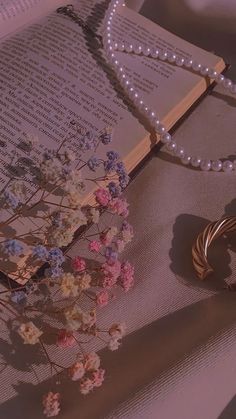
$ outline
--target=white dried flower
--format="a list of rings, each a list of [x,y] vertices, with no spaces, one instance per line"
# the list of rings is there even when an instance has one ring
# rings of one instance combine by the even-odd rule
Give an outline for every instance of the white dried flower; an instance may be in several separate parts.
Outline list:
[[[95,208],[91,208],[89,211],[89,217],[92,223],[96,224],[98,223],[100,218],[100,214],[99,210],[98,210]]]
[[[111,338],[108,344],[108,349],[112,351],[118,350],[120,345],[121,345],[121,344],[120,340],[113,338]]]
[[[62,292],[63,296],[67,297],[71,296],[75,296],[74,297],[78,295],[78,291],[79,287],[78,286],[78,282],[74,276],[70,273],[65,273],[62,278],[61,285],[60,283],[60,288]]]
[[[114,323],[110,328],[109,330],[109,334],[112,338],[117,339],[121,339],[124,335],[126,331],[126,327],[125,323]]]
[[[31,147],[32,147],[38,144],[39,143],[39,139],[37,135],[30,133],[26,133],[25,137],[24,142]]]
[[[19,335],[21,336],[24,342],[24,344],[28,344],[33,345],[39,342],[39,337],[44,333],[41,331],[30,321],[31,322],[23,323],[21,324],[18,330]]]
[[[85,290],[89,288],[90,288],[92,278],[91,277],[89,274],[85,273],[83,276],[79,277],[79,281],[78,279],[79,286],[81,290]]]
[[[72,150],[68,149],[64,152],[64,157],[66,161],[70,162],[74,162],[76,160],[76,156],[74,152]]]
[[[77,330],[81,327],[82,323],[83,315],[83,311],[79,308],[74,305],[75,306],[69,307],[63,312],[67,321],[68,325],[71,330]]]

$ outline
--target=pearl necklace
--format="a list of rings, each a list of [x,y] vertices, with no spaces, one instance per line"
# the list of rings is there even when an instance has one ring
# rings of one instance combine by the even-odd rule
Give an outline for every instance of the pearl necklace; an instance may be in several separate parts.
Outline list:
[[[203,159],[198,156],[192,156],[186,153],[183,147],[178,145],[173,139],[171,135],[160,121],[154,111],[148,107],[138,92],[136,91],[124,70],[124,69],[117,59],[115,51],[131,53],[138,55],[142,55],[174,64],[180,67],[184,67],[190,69],[204,77],[209,77],[232,93],[236,95],[236,84],[233,84],[231,80],[226,78],[221,74],[210,68],[190,59],[186,59],[174,53],[167,51],[161,51],[141,45],[133,45],[126,43],[113,43],[111,34],[112,28],[112,22],[119,6],[125,6],[124,0],[112,0],[105,15],[105,27],[103,37],[103,45],[107,60],[115,72],[120,83],[129,97],[135,105],[146,117],[151,125],[159,136],[162,143],[166,146],[167,150],[176,156],[185,165],[190,165],[195,168],[199,168],[204,171],[212,170],[216,172],[222,171],[229,172],[236,169],[236,159],[234,162],[228,161]]]

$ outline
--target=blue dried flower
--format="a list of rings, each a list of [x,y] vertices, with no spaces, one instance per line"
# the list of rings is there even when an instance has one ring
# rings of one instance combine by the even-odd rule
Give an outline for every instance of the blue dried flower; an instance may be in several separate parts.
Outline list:
[[[109,160],[116,161],[120,158],[119,154],[115,151],[111,150],[112,151],[108,151],[106,154]]]
[[[58,266],[54,266],[54,267],[49,268],[44,271],[45,275],[54,279],[55,279],[61,276],[63,272],[62,268]]]
[[[130,177],[125,173],[123,173],[123,174],[119,176],[119,183],[122,190],[125,189],[129,182],[130,181]]]
[[[111,247],[107,247],[105,251],[105,256],[109,263],[113,263],[117,261],[118,257],[118,253],[114,251]]]
[[[112,140],[112,131],[111,129],[107,129],[101,134],[100,134],[99,138],[101,142],[105,145],[109,144]]]
[[[5,253],[9,256],[19,256],[23,251],[23,246],[20,241],[19,241],[15,239],[9,239],[4,242],[1,246],[4,252]]]
[[[48,251],[45,246],[41,245],[37,245],[39,246],[35,246],[32,251],[32,256],[38,258],[36,259],[40,259],[42,261],[46,261],[48,257]]]
[[[88,160],[87,165],[88,166],[90,170],[95,171],[97,167],[98,167],[100,163],[99,159],[95,156],[93,156]]]
[[[121,194],[121,190],[120,186],[116,183],[115,182],[111,182],[108,184],[108,188],[110,193],[113,198],[117,197]]]
[[[21,202],[20,201],[19,197],[18,197],[14,194],[8,189],[7,188],[4,192],[4,197],[7,204],[10,208],[15,209],[18,207]]]
[[[17,290],[19,291],[14,291],[11,293],[11,297],[10,297],[12,302],[18,304],[24,304],[26,301],[26,297],[27,299],[25,292],[22,290]]]
[[[104,167],[105,173],[109,174],[110,173],[115,171],[116,169],[116,164],[115,162],[111,160],[104,161]]]
[[[119,162],[118,162],[116,166],[116,170],[117,174],[124,175],[122,174],[126,174],[126,169],[123,162],[121,161]]]
[[[79,139],[78,144],[78,148],[82,151],[94,150],[96,146],[96,138],[91,132],[87,132],[83,137]]]
[[[55,248],[50,249],[48,253],[48,262],[49,262],[51,266],[60,266],[65,260],[65,258],[61,249],[55,247]]]

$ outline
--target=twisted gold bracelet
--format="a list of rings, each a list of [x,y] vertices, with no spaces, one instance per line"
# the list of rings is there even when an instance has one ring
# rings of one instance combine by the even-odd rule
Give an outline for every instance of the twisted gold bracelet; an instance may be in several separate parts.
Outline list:
[[[210,223],[198,237],[192,248],[192,258],[194,267],[196,271],[198,277],[203,280],[210,274],[214,271],[208,261],[208,249],[211,243],[216,239],[226,233],[236,231],[236,219],[235,215],[230,217],[225,217],[220,220]]]

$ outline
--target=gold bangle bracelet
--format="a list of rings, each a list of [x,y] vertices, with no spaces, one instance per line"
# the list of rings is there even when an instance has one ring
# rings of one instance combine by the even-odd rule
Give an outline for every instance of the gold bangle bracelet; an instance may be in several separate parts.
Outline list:
[[[200,233],[192,248],[192,258],[194,267],[198,277],[203,280],[210,274],[214,272],[213,268],[211,266],[208,261],[208,249],[212,242],[213,241],[226,233],[236,231],[236,219],[235,215],[230,217],[225,217],[217,221],[211,223],[206,227],[202,233]]]

